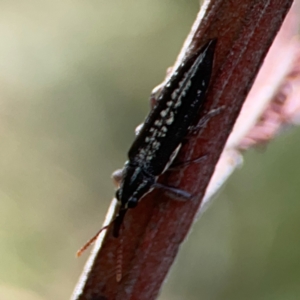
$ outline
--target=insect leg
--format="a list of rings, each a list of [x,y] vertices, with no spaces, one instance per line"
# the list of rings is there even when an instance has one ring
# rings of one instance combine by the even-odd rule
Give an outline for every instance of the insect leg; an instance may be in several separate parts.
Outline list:
[[[189,128],[189,132],[187,136],[185,137],[188,138],[189,136],[190,135],[196,135],[200,129],[200,128],[205,127],[206,123],[213,117],[217,115],[223,110],[225,109],[225,106],[222,106],[215,109],[213,109],[209,111],[200,119],[199,123]]]
[[[184,201],[192,199],[193,195],[190,193],[183,190],[168,186],[156,182],[153,186],[153,187],[158,188],[163,190],[173,198],[174,198],[177,200]]]
[[[167,186],[159,183],[155,183],[153,187],[160,188],[166,191],[173,197],[177,200],[184,201],[189,200],[192,198],[192,194],[183,190],[172,187]],[[183,168],[192,163],[199,163],[208,156],[206,155],[201,156],[201,157],[183,162],[173,163],[172,164],[165,172],[171,172]]]
[[[208,156],[207,155],[203,155],[199,157],[198,158],[189,160],[182,162],[177,162],[172,164],[166,171],[166,172],[169,171],[175,171],[179,169],[183,168],[193,163],[199,163],[204,159]]]
[[[115,187],[119,187],[120,184],[122,179],[123,179],[123,169],[118,169],[112,173],[111,178],[112,178],[114,183],[117,186]]]
[[[138,125],[135,129],[135,135],[137,136],[141,130],[144,124],[145,123],[142,123]]]
[[[150,103],[150,109],[153,109],[157,102],[157,100],[158,96],[161,91],[163,87],[163,83],[161,83],[152,90],[149,101]],[[135,128],[135,135],[137,136],[141,130],[144,124],[142,123]]]
[[[153,89],[150,96],[150,108],[153,109],[157,101],[158,97],[160,93],[164,87],[165,83],[165,81],[163,81],[163,82],[159,84],[155,87]],[[168,69],[167,67],[166,76],[168,77],[172,71],[173,67],[169,67]]]

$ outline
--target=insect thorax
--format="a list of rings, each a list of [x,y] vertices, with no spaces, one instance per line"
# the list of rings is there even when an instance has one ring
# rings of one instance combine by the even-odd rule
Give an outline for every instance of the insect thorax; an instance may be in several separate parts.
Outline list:
[[[119,189],[117,190],[116,195],[117,200],[121,203],[121,208],[126,209],[135,207],[140,199],[145,195],[151,191],[155,182],[156,177],[151,174],[146,172],[144,166],[128,161],[125,164],[123,171],[123,181],[122,181]]]

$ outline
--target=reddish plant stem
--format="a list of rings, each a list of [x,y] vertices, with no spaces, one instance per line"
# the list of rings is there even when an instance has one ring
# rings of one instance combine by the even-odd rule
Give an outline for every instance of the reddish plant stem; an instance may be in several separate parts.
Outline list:
[[[118,299],[145,299],[150,300],[156,298],[167,273],[174,260],[180,245],[188,233],[200,205],[207,186],[229,135],[262,62],[286,15],[293,1],[289,0],[271,0],[267,1],[253,0],[230,1],[226,0],[215,0],[210,2],[206,1],[207,7],[206,11],[200,12],[196,21],[179,57],[174,69],[185,56],[198,49],[211,38],[217,38],[218,41],[212,78],[203,114],[217,108],[224,107],[217,116],[212,117],[196,136],[191,136],[186,142],[180,152],[178,158],[181,162],[205,156],[201,162],[189,165],[178,171],[168,172],[158,180],[163,183],[189,192],[194,195],[193,200],[184,202],[174,201],[160,190],[156,190],[142,199],[137,208],[128,211],[124,223],[124,228],[122,232],[123,254],[122,278],[120,282],[116,281],[115,273],[119,240],[112,237],[110,228],[98,240],[80,281],[76,288],[72,299],[83,300]]]

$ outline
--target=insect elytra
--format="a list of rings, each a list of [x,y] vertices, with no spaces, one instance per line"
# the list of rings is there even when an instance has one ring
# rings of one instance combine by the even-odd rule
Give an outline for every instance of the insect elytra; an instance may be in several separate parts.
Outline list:
[[[118,238],[121,225],[125,216],[127,209],[135,207],[140,199],[159,185],[156,182],[158,177],[166,170],[176,155],[184,138],[187,134],[189,129],[195,122],[202,106],[205,100],[205,95],[208,88],[211,76],[216,45],[216,39],[212,39],[206,44],[196,53],[182,63],[166,84],[158,96],[155,104],[138,133],[128,153],[128,161],[126,162],[122,171],[122,177],[119,188],[116,192],[116,197],[119,203],[119,210],[116,218],[114,222],[113,235]],[[175,188],[165,186],[164,189],[175,190]],[[159,187],[163,187],[160,183]]]

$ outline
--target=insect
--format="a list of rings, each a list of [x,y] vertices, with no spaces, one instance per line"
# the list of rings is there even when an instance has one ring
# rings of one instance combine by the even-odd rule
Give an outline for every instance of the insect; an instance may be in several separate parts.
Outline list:
[[[193,125],[204,102],[206,92],[208,88],[211,76],[217,39],[212,39],[206,45],[180,65],[178,69],[169,80],[163,89],[159,92],[153,108],[142,126],[139,126],[136,138],[128,152],[128,160],[121,172],[121,176],[119,171],[115,172],[115,180],[119,182],[119,187],[116,193],[116,197],[119,203],[119,210],[115,219],[102,229],[93,237],[77,252],[77,256],[81,255],[89,245],[93,243],[101,232],[113,223],[113,236],[118,237],[127,210],[136,206],[141,198],[150,192],[155,188],[163,188],[180,197],[188,198],[192,195],[184,191],[157,183],[158,176],[164,173],[175,157],[185,136],[187,135],[189,128]]]
[[[116,198],[120,204],[118,213],[114,221],[113,232],[113,236],[118,237],[123,220],[128,209],[136,207],[140,199],[150,192],[155,188],[163,188],[180,196],[187,197],[189,193],[170,187],[161,185],[157,183],[157,177],[164,173],[176,155],[184,138],[187,134],[189,129],[194,123],[204,102],[206,92],[208,88],[211,76],[216,45],[216,39],[212,39],[197,53],[183,63],[171,77],[168,82],[159,94],[155,104],[137,135],[128,153],[128,161],[126,162],[122,171],[122,177],[119,188],[116,192]]]

